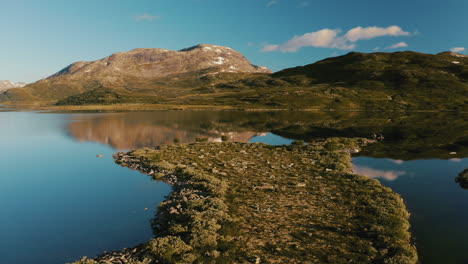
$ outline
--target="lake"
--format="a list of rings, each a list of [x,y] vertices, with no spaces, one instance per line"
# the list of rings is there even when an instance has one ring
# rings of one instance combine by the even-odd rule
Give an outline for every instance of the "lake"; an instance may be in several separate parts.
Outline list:
[[[147,241],[152,235],[150,223],[159,204],[170,191],[170,186],[113,163],[112,153],[146,146],[151,147],[175,142],[193,142],[198,138],[207,138],[212,142],[219,142],[223,136],[233,141],[250,142],[261,142],[278,145],[289,144],[294,140],[310,140],[332,136],[351,137],[363,137],[384,136],[383,140],[367,147],[353,159],[355,171],[376,179],[402,195],[411,213],[412,232],[423,263],[467,263],[468,259],[463,250],[468,244],[468,192],[454,182],[456,175],[468,166],[468,126],[465,115],[432,113],[412,115],[346,112],[247,112],[169,111],[114,113],[42,113],[5,111],[0,113],[0,210],[0,255],[5,263],[26,263],[49,264],[70,262],[84,256],[95,256],[103,251],[117,250]]]

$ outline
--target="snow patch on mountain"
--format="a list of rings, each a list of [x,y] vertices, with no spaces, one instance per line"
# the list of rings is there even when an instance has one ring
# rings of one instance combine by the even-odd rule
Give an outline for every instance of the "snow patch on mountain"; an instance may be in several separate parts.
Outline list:
[[[7,80],[0,80],[0,90],[5,90],[13,88],[18,88],[22,87],[26,85],[26,83],[20,82],[14,82]]]

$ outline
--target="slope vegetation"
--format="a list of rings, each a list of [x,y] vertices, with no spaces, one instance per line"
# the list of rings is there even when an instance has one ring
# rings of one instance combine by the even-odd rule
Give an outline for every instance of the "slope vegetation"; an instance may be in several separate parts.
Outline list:
[[[461,54],[446,52],[435,55],[414,52],[378,53],[362,53],[352,52],[342,56],[326,59],[309,65],[287,69],[272,74],[265,68],[252,65],[239,53],[224,47],[209,45],[201,45],[180,51],[169,51],[157,49],[139,49],[126,53],[118,53],[99,61],[75,63],[49,78],[22,88],[9,90],[0,95],[0,101],[12,101],[39,100],[53,102],[59,105],[93,105],[138,103],[153,104],[230,106],[234,108],[305,109],[354,109],[377,110],[439,110],[462,111],[468,110],[468,57]]]

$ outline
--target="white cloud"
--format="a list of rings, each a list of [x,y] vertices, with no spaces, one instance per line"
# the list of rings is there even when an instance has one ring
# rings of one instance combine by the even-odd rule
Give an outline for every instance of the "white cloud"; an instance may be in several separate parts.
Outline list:
[[[160,19],[160,16],[148,14],[146,12],[145,14],[139,15],[135,17],[135,20],[138,21],[151,21]]]
[[[273,0],[269,1],[266,5],[268,7],[269,7],[278,3],[278,0]]]
[[[404,42],[401,42],[394,44],[390,46],[386,47],[386,49],[393,49],[405,47],[408,47],[408,44]]]
[[[465,50],[465,48],[463,47],[456,47],[449,49],[453,52],[464,52]]]
[[[355,42],[359,40],[377,38],[375,37],[390,36],[408,36],[411,34],[408,32],[403,31],[400,27],[396,26],[390,26],[386,28],[375,27],[368,27],[364,28],[359,26],[350,30],[345,34],[345,38],[352,42]]]
[[[265,45],[262,51],[265,52],[279,51],[284,52],[295,52],[304,47],[318,47],[329,48],[348,49],[352,49],[356,45],[350,44],[352,45],[347,44],[343,38],[337,37],[341,30],[335,29],[323,29],[318,31],[305,34],[301,36],[296,36],[287,42],[281,45]]]
[[[354,173],[363,175],[367,176],[371,178],[380,178],[384,179],[388,181],[393,181],[397,179],[399,177],[406,174],[406,172],[404,171],[399,171],[389,170],[387,171],[383,170],[379,170],[363,166],[355,166],[357,165],[353,166],[353,171]]]
[[[301,2],[298,4],[299,5],[297,6],[301,8],[309,6],[311,4],[309,2],[305,1]]]
[[[372,27],[357,27],[350,30],[345,34],[340,36],[341,30],[339,29],[330,29],[326,28],[321,30],[309,33],[299,36],[295,36],[290,40],[283,44],[273,44],[265,45],[262,51],[267,52],[279,51],[282,52],[295,52],[304,47],[312,47],[333,48],[345,50],[354,49],[356,46],[355,41],[370,39],[385,36],[407,36],[411,33],[403,31],[399,26],[391,26],[386,28]]]

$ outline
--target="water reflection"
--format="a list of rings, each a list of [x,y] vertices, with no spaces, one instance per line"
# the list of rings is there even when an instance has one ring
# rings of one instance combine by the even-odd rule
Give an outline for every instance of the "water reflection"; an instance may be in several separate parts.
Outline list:
[[[167,112],[155,112],[151,113],[135,113],[119,114],[87,115],[81,115],[73,117],[73,122],[69,124],[67,129],[70,136],[81,142],[97,142],[103,144],[109,145],[118,150],[124,150],[170,144],[177,140],[182,143],[193,142],[198,138],[204,137],[209,139],[210,142],[221,142],[223,136],[231,141],[248,142],[251,138],[263,134],[255,132],[220,131],[212,127],[209,120],[200,120],[185,117],[178,119],[179,115],[174,116],[174,119],[168,117]]]
[[[0,112],[5,112],[12,111],[15,110],[11,107],[5,106],[7,105],[1,105],[0,103]]]
[[[364,166],[354,165],[353,168],[353,172],[357,174],[365,175],[371,178],[378,179],[380,178],[389,181],[393,181],[397,179],[399,177],[406,174],[406,172],[404,171],[392,170],[383,170],[375,169],[368,167]]]
[[[405,161],[401,160],[388,159],[389,161],[395,164],[403,164],[403,162]]]
[[[429,264],[450,263],[468,263],[468,258],[464,251],[468,242],[468,230],[466,226],[468,219],[468,192],[462,189],[454,180],[458,173],[468,166],[468,158],[458,159],[434,159],[397,162],[387,159],[363,157],[353,158],[355,172],[380,180],[386,186],[398,193],[402,196],[411,214],[412,233],[421,259],[421,263]]]
[[[158,204],[170,190],[170,186],[161,182],[155,182],[137,172],[119,166],[113,162],[112,155],[116,151],[109,146],[97,144],[80,144],[64,134],[64,128],[68,126],[70,115],[56,114],[40,114],[25,112],[0,112],[0,210],[0,264],[53,264],[68,263],[84,256],[95,256],[105,250],[119,250],[123,248],[137,245],[151,238],[152,232],[149,222]],[[104,158],[96,158],[96,154],[102,154]],[[143,208],[151,208],[148,212]]]
[[[81,142],[97,142],[103,144],[110,145],[119,150],[124,150],[142,147],[169,144],[177,139],[181,142],[194,142],[197,137],[207,137],[212,142],[221,141],[222,136],[227,136],[229,140],[234,141],[246,142],[253,140],[261,140],[260,136],[270,132],[265,137],[276,136],[292,140],[302,140],[309,141],[318,138],[335,137],[363,137],[370,138],[373,134],[384,135],[385,139],[369,146],[364,149],[361,155],[366,156],[392,159],[396,163],[400,163],[404,160],[425,159],[431,158],[452,159],[462,158],[468,156],[468,123],[463,115],[434,115],[420,114],[407,116],[403,115],[398,115],[390,117],[386,114],[318,112],[228,112],[198,111],[194,112],[186,111],[157,111],[153,112],[143,112],[77,115],[73,116],[73,122],[67,126],[68,135]]]

